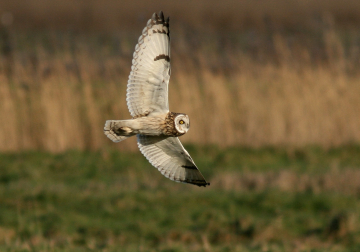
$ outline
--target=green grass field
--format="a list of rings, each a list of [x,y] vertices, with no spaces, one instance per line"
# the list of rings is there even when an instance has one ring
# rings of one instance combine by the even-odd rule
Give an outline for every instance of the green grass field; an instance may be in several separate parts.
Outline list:
[[[97,152],[85,152],[71,151],[60,154],[51,154],[43,152],[30,152],[11,154],[0,154],[1,165],[0,174],[0,251],[7,251],[360,251],[360,146],[354,146],[325,150],[314,147],[293,150],[266,148],[259,149],[202,147],[186,146],[211,186],[206,188],[172,182],[164,177],[139,153],[122,153],[110,149]]]

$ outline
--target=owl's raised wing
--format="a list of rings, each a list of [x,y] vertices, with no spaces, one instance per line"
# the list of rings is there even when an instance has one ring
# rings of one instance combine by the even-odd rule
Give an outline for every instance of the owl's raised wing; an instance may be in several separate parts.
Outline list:
[[[204,186],[211,185],[205,179],[186,150],[185,150],[180,141],[177,137],[154,136],[142,135],[137,135],[139,149],[152,165],[158,169],[164,176],[174,181],[193,184],[199,186]]]
[[[170,77],[170,41],[169,18],[165,21],[163,13],[161,11],[158,16],[155,12],[151,19],[147,22],[147,26],[143,29],[142,34],[139,38],[138,43],[135,48],[130,75],[129,76],[127,88],[127,105],[132,117],[137,117],[147,115],[154,112],[165,113],[169,111],[168,100],[168,85]]]

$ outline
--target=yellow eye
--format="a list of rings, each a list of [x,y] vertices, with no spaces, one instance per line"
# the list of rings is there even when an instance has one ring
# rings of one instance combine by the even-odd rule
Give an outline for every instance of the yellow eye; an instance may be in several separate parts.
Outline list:
[[[180,124],[184,124],[184,121],[182,120],[179,121]]]

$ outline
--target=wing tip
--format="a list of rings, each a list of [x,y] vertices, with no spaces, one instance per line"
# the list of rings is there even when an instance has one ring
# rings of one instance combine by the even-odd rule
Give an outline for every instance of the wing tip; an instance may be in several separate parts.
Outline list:
[[[199,181],[183,180],[177,180],[167,177],[168,178],[173,181],[182,183],[187,184],[195,185],[199,187],[203,187],[210,186],[210,183],[205,181],[206,180]]]
[[[164,16],[163,11],[160,11],[158,15],[161,20],[164,20]]]
[[[163,25],[168,27],[169,25],[170,18],[168,17],[165,19],[163,12],[164,11],[159,11],[159,13],[154,12],[151,19],[157,24],[163,24]]]
[[[200,187],[203,187],[210,186],[210,183],[205,181],[205,183],[200,183],[202,184],[196,183],[194,184]]]

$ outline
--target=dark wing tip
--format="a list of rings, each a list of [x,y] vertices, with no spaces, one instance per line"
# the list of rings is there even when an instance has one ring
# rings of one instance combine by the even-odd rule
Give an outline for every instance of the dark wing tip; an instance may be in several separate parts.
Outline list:
[[[155,24],[162,24],[167,27],[169,27],[169,16],[165,21],[165,19],[164,15],[162,11],[158,12],[160,13],[156,13],[156,12],[153,14],[151,19],[152,19]]]
[[[164,20],[164,16],[162,11],[160,11],[159,14],[160,19],[163,20]]]
[[[210,186],[210,183],[209,183],[205,181],[201,181],[201,183],[197,182],[192,184],[199,186],[199,187],[203,187]]]
[[[155,22],[157,20],[156,16],[157,18],[157,13],[153,13],[152,18]]]

